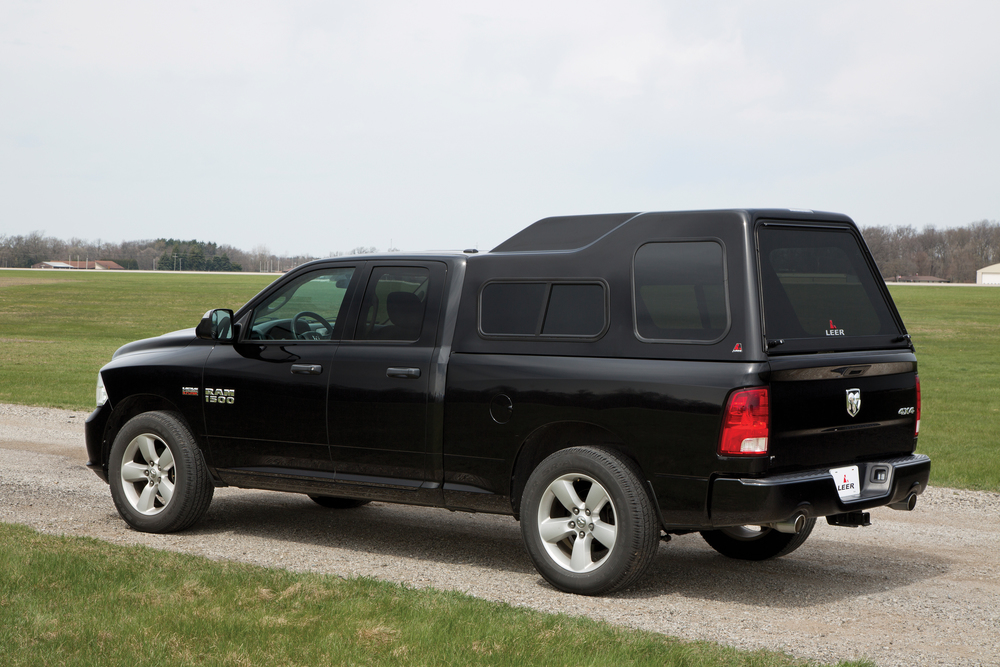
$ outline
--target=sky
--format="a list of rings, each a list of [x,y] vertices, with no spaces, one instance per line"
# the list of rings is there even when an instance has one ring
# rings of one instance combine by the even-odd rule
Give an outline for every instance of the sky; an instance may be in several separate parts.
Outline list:
[[[537,219],[553,215],[634,211],[756,207],[805,208],[847,213],[861,225],[955,226],[1000,217],[1000,2],[906,1],[772,2],[421,1],[108,1],[0,0],[0,235],[31,234],[114,242],[165,237],[200,240],[287,255],[324,256],[362,246],[405,250],[491,248]]]

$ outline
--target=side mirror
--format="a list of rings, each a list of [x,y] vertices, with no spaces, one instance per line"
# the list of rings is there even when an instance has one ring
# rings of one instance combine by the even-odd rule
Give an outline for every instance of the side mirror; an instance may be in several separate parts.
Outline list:
[[[233,311],[228,309],[216,309],[207,311],[195,329],[195,333],[198,338],[208,340],[214,340],[226,342],[234,340],[232,321]]]

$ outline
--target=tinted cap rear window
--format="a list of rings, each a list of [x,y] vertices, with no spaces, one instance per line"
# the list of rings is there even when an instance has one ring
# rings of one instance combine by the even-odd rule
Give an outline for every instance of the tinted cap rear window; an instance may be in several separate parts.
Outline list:
[[[770,344],[772,353],[858,349],[868,347],[907,346],[897,339],[902,332],[880,286],[881,279],[875,275],[858,239],[851,229],[791,227],[766,224],[757,230],[766,337],[770,341],[781,341],[780,346]]]

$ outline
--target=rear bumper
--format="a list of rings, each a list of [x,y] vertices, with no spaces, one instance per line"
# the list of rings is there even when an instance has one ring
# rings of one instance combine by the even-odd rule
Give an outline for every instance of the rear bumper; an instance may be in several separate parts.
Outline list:
[[[97,408],[88,416],[85,426],[85,434],[88,459],[86,466],[107,483],[108,480],[106,463],[103,456],[104,446],[104,436],[109,418],[112,412],[110,405],[106,404]]]
[[[840,499],[828,467],[761,478],[717,478],[712,481],[710,495],[710,519],[713,527],[766,524],[784,521],[799,513],[811,518],[864,510],[902,501],[911,493],[921,494],[926,487],[930,470],[930,458],[918,454],[904,457],[858,463],[862,489],[861,498],[845,502]],[[879,469],[887,471],[887,480],[878,483],[873,478]]]

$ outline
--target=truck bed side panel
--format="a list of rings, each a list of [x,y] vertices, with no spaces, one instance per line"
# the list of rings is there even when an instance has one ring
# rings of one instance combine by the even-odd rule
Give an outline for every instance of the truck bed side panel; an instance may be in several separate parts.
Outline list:
[[[705,516],[709,475],[718,468],[717,442],[721,411],[731,387],[760,384],[761,364],[499,355],[453,354],[449,365],[445,409],[444,475],[446,502],[454,508],[486,509],[486,499],[472,496],[490,494],[506,497],[510,493],[515,462],[526,443],[567,433],[587,433],[586,442],[561,442],[561,446],[601,444],[623,448],[636,458],[653,485],[667,524],[699,525]],[[500,424],[490,406],[502,395],[510,399],[509,421]],[[733,472],[744,472],[749,461],[735,461]]]

